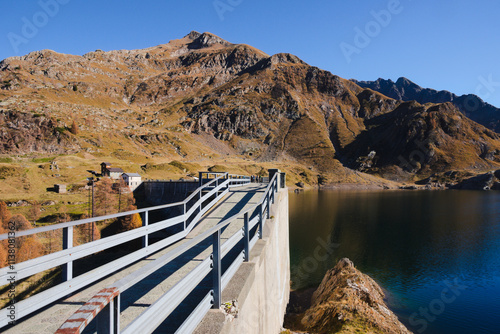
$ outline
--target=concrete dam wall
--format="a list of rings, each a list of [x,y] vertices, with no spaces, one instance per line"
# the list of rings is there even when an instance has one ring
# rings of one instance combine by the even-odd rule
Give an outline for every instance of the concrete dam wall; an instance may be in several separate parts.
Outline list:
[[[288,215],[288,188],[282,188],[276,195],[276,205],[272,206],[271,213],[271,219],[267,220],[264,228],[263,239],[259,240],[250,253],[250,261],[243,263],[222,294],[222,303],[237,301],[237,313],[229,314],[223,310],[210,310],[196,330],[195,334],[219,333],[230,334],[253,333],[279,333],[282,326],[290,291],[290,269]]]
[[[198,188],[199,184],[197,181],[146,181],[141,184],[141,186],[136,190],[141,193],[150,205],[159,205],[177,202],[184,200],[190,193]]]

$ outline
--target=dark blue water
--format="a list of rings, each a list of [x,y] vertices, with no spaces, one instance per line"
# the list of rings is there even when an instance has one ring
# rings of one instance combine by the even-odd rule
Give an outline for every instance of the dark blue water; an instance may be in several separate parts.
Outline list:
[[[290,231],[292,288],[318,285],[326,272],[342,257],[349,257],[358,268],[375,279],[387,292],[388,304],[408,329],[416,333],[500,333],[500,192],[458,191],[310,191],[299,194],[290,193]]]

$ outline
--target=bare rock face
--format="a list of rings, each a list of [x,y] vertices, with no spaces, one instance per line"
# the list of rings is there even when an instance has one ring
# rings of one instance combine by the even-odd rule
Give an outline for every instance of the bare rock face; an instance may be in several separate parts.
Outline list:
[[[10,154],[14,153],[19,154],[24,154],[36,152],[55,153],[65,153],[70,152],[77,147],[72,141],[71,136],[66,128],[58,127],[55,125],[53,120],[40,115],[15,111],[8,111],[0,110],[0,154]]]
[[[374,280],[357,270],[349,259],[345,258],[340,260],[334,268],[327,272],[321,284],[313,294],[311,307],[306,312],[301,321],[307,331],[311,333],[399,333],[411,333],[386,306],[383,299],[384,293]]]

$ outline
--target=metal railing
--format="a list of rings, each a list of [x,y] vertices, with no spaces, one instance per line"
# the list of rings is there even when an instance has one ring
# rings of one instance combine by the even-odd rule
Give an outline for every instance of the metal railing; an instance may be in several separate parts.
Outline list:
[[[198,188],[188,197],[184,201],[180,202],[97,217],[15,232],[15,238],[63,229],[63,250],[13,265],[15,269],[15,277],[17,281],[59,266],[63,268],[63,282],[35,295],[16,303],[16,319],[20,319],[94,282],[174,243],[185,237],[197,223],[203,215],[228,193],[230,187],[244,185],[250,183],[250,178],[226,173],[211,173],[213,178]],[[138,228],[73,247],[73,230],[75,226],[128,216],[137,213],[141,214],[143,226]],[[134,240],[142,238],[142,248],[73,278],[73,262],[88,256]],[[154,211],[178,207],[182,214],[149,225],[149,216]],[[183,229],[178,232],[152,244],[148,244],[150,235],[177,225]],[[7,285],[14,271],[8,266],[0,269],[0,286]],[[5,308],[0,311],[0,329],[9,323],[8,314],[9,310]],[[9,233],[0,235],[0,240],[5,240],[9,238]]]
[[[211,308],[219,309],[221,305],[221,293],[243,262],[249,261],[250,251],[259,239],[263,238],[263,229],[266,221],[270,216],[270,205],[275,202],[275,195],[278,191],[279,179],[279,174],[275,174],[269,183],[261,199],[252,207],[225,220],[201,234],[168,252],[147,265],[102,290],[81,308],[61,326],[57,333],[80,333],[93,319],[97,317],[97,333],[151,333],[165,321],[168,317],[203,280],[208,275],[212,275],[212,285],[210,291],[205,294],[176,331],[176,333],[190,333],[194,331],[203,318]],[[120,332],[120,295],[130,288],[172,261],[208,239],[213,249],[210,255],[206,257],[194,268],[136,318]],[[243,218],[243,227],[221,244],[221,232],[238,218]],[[231,262],[223,268],[222,261],[226,256],[235,250],[238,252]],[[243,241],[243,248],[237,246]]]

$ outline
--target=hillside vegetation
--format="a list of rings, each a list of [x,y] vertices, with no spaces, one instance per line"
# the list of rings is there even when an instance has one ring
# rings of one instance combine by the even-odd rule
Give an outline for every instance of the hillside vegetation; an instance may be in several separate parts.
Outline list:
[[[129,172],[136,172],[153,179],[189,178],[197,172],[218,165],[219,169],[248,174],[257,174],[272,166],[288,172],[288,185],[302,183],[307,186],[343,183],[353,183],[391,187],[396,186],[388,180],[403,182],[424,180],[434,174],[454,170],[467,170],[475,173],[498,169],[500,165],[500,143],[498,134],[469,119],[453,104],[406,102],[394,99],[305,63],[294,55],[282,53],[271,56],[246,44],[232,44],[210,33],[192,32],[183,38],[143,50],[97,51],[80,56],[67,55],[48,50],[33,52],[25,56],[5,59],[0,64],[0,183],[2,190],[0,200],[51,200],[81,203],[87,198],[83,188],[89,170],[98,170],[100,162],[107,161]],[[71,194],[59,195],[45,191],[57,183],[69,184]]]

